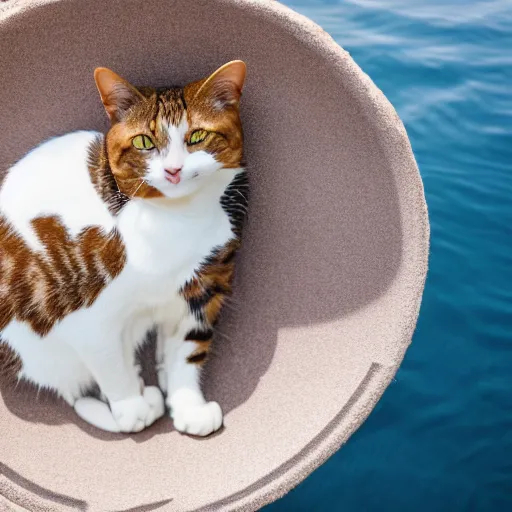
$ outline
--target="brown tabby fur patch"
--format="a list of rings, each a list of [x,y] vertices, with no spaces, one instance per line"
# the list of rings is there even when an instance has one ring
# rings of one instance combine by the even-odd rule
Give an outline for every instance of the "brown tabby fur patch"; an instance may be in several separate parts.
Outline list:
[[[178,125],[185,112],[182,88],[174,88],[158,90],[150,87],[142,87],[133,91],[138,95],[130,109],[123,114],[122,121],[113,124],[106,137],[103,165],[108,163],[109,169],[114,177],[119,191],[129,198],[136,197],[149,199],[163,197],[162,193],[143,180],[147,170],[145,154],[133,147],[132,140],[136,135],[144,134],[150,137],[158,151],[166,148],[169,142],[165,126],[170,124]]]
[[[210,329],[216,325],[224,302],[232,293],[232,283],[234,271],[234,254],[238,250],[240,243],[238,239],[234,239],[221,249],[214,252],[201,267],[194,278],[183,286],[181,293],[189,305],[189,309],[206,328]],[[189,362],[203,364],[210,349],[211,339],[198,339],[192,335],[186,338],[196,342],[197,348],[189,357]]]
[[[88,157],[87,161],[90,178],[92,183],[100,197],[108,207],[110,212],[115,215],[119,212],[130,198],[120,191],[117,183],[110,169],[110,165],[108,159],[105,141],[103,136],[98,136],[92,143],[88,150]]]
[[[0,217],[0,331],[12,320],[28,323],[37,334],[44,336],[52,329],[55,324],[73,311],[92,305],[104,287],[121,272],[126,260],[124,246],[118,232],[114,229],[109,233],[105,233],[99,228],[95,226],[85,228],[73,239],[59,218],[55,216],[38,217],[32,221],[32,226],[41,243],[44,247],[44,251],[33,251],[16,232],[5,218]]]
[[[240,167],[243,154],[243,131],[237,105],[226,107],[219,109],[215,108],[215,92],[208,87],[201,89],[206,80],[201,80],[185,86],[183,93],[187,107],[187,117],[189,130],[186,136],[188,138],[195,129],[203,129],[211,132],[209,136],[201,143],[189,147],[189,152],[204,150],[214,154],[217,161],[221,162],[225,168],[235,168]]]

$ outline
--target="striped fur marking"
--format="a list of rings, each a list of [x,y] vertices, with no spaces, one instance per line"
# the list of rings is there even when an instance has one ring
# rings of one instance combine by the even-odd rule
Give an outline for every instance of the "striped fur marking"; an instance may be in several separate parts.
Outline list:
[[[0,377],[1,383],[11,384],[17,382],[17,377],[22,369],[22,361],[16,352],[6,343],[0,339]]]
[[[189,363],[196,364],[201,364],[205,362],[208,354],[207,351],[204,350],[199,352],[195,352],[188,357],[187,360]]]
[[[238,238],[231,241],[222,248],[214,250],[196,273],[196,277],[190,281],[181,289],[181,293],[189,305],[189,310],[200,321],[209,326],[215,325],[225,299],[232,294],[232,283],[234,271],[234,256],[240,244]]]
[[[210,329],[202,330],[196,329],[192,329],[194,330],[189,331],[186,336],[185,339],[187,341],[195,341],[199,342],[210,341],[213,335],[213,331]]]
[[[102,290],[121,272],[126,260],[125,250],[120,235],[115,228],[107,234],[96,226],[86,227],[75,238],[71,238],[60,218],[55,216],[33,218],[32,225],[34,231],[44,247],[44,251],[38,252],[31,250],[24,241],[4,218],[0,217],[0,331],[13,319],[28,323],[35,332],[41,336],[45,336],[57,322],[72,312],[92,305]]]

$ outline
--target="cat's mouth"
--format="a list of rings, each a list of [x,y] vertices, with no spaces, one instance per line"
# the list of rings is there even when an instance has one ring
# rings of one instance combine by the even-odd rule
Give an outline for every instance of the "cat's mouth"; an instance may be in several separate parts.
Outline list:
[[[165,179],[170,182],[176,185],[180,183],[181,179],[181,171],[173,172],[166,170],[165,171]]]

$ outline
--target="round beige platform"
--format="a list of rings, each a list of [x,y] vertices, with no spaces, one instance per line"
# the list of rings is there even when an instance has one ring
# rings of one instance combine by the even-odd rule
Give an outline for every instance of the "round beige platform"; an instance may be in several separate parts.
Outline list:
[[[106,435],[79,421],[70,409],[42,394],[38,399],[24,389],[0,394],[0,496],[31,511],[138,511],[253,510],[283,495],[338,449],[366,418],[396,372],[415,328],[427,267],[429,229],[422,185],[406,133],[392,106],[342,49],[316,25],[272,0],[10,0],[0,4],[0,168],[5,169],[43,139],[75,129],[106,129],[106,119],[91,75],[96,66],[108,66],[136,84],[177,85],[203,77],[227,61],[240,58],[247,62],[248,71],[242,111],[246,135],[246,154],[252,185],[251,205],[233,304],[226,310],[206,380],[207,397],[218,399],[226,414],[224,431],[201,441],[177,434],[167,418],[137,436]]]

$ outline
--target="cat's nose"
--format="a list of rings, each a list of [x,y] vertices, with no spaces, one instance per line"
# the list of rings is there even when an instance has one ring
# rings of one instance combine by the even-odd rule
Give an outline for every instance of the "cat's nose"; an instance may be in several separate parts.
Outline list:
[[[182,167],[171,167],[167,169],[164,170],[168,173],[174,176],[175,175],[179,173],[181,171]]]

